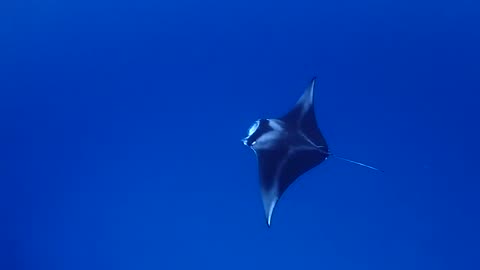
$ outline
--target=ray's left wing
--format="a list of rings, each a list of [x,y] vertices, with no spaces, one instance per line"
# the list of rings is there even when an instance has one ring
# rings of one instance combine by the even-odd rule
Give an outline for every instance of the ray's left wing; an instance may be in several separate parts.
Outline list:
[[[261,189],[267,225],[270,226],[273,212],[278,201],[290,185],[298,179],[298,177],[316,166],[325,160],[327,155],[322,153],[315,149],[309,148],[289,148],[285,147],[280,149],[259,151],[257,154],[259,168]]]

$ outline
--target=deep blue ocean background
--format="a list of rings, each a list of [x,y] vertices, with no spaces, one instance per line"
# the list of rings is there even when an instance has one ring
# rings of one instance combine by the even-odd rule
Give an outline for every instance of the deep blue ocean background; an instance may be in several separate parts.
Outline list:
[[[243,269],[480,269],[480,179],[479,175],[480,57],[480,2],[471,0],[449,1],[214,1],[103,1],[12,1],[0,3],[0,269]],[[239,142],[256,118],[281,116],[291,108],[314,75],[318,77],[315,100],[318,123],[334,153],[379,167],[384,174],[331,158],[303,176],[285,193],[274,214],[271,229],[266,226],[261,201],[254,153]]]

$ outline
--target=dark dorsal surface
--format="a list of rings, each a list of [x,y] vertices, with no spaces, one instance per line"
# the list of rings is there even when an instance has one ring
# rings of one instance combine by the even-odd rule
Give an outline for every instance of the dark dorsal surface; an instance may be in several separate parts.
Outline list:
[[[307,88],[303,94],[299,99],[292,110],[290,110],[287,114],[280,118],[287,125],[289,130],[300,130],[317,145],[323,147],[324,152],[328,153],[328,146],[325,139],[322,134],[318,126],[315,114],[314,107],[314,89],[316,81],[316,78],[313,78],[310,84]]]
[[[290,185],[303,174],[323,162],[328,156],[328,147],[324,138],[317,125],[314,109],[313,95],[315,80],[314,79],[291,111],[281,118],[269,120],[273,125],[276,120],[281,124],[280,133],[283,134],[281,139],[275,139],[275,141],[270,147],[266,148],[256,149],[256,153],[258,159],[260,182],[262,189],[262,195],[268,226],[270,223],[272,214],[277,202]]]
[[[272,214],[278,201],[285,192],[299,177],[320,164],[329,156],[378,171],[382,171],[369,165],[331,154],[324,137],[318,127],[314,109],[314,97],[315,77],[292,109],[282,117],[277,119],[258,119],[248,130],[248,136],[241,141],[255,152],[258,162],[261,191],[267,224],[270,227]]]

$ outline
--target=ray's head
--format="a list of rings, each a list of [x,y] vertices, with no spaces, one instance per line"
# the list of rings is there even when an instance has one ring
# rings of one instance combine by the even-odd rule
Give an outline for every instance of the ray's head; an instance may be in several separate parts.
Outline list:
[[[269,121],[268,119],[259,119],[256,121],[249,127],[247,136],[242,140],[243,144],[249,147],[253,147],[257,142],[261,135],[269,131],[270,130]]]

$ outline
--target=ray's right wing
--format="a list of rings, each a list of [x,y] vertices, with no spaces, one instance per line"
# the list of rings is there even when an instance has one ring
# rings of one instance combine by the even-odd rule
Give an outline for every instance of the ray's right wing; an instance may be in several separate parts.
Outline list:
[[[316,78],[313,78],[310,84],[292,109],[285,115],[280,119],[291,129],[299,130],[305,135],[317,146],[322,146],[324,151],[328,152],[328,147],[325,139],[323,135],[318,127],[317,121],[314,109],[314,91],[316,80]]]

